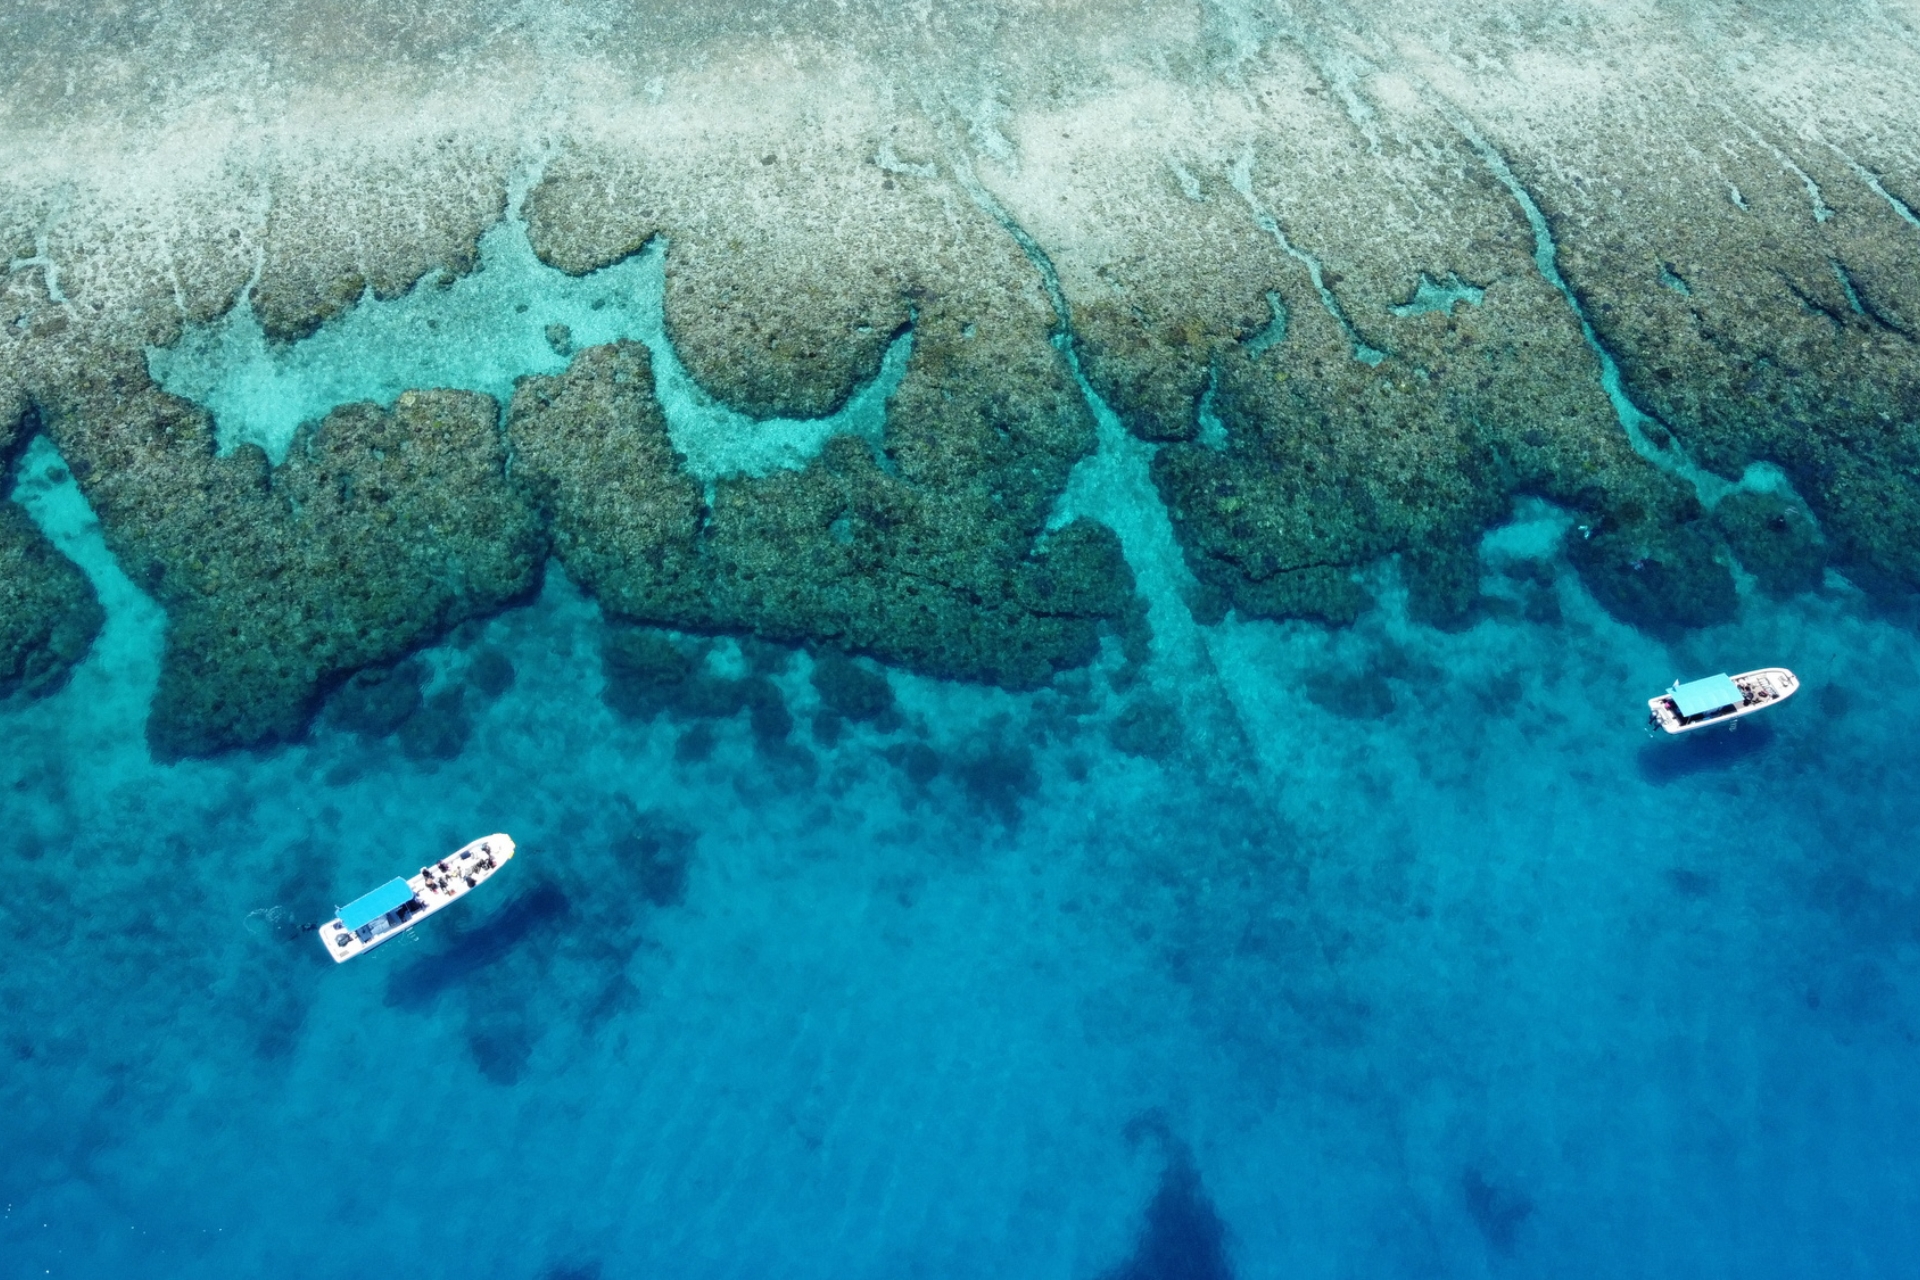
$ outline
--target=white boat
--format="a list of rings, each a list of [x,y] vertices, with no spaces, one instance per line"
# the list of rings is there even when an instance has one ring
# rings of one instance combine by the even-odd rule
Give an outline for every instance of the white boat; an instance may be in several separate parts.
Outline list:
[[[1723,673],[1683,684],[1676,682],[1668,691],[1649,700],[1650,723],[1673,735],[1713,725],[1730,722],[1785,700],[1799,689],[1799,679],[1786,668],[1764,668],[1731,676]]]
[[[409,879],[396,878],[338,909],[336,917],[320,928],[320,935],[329,953],[338,964],[377,947],[467,894],[487,879],[516,854],[514,841],[506,834],[496,833],[472,842],[438,862],[425,867]]]

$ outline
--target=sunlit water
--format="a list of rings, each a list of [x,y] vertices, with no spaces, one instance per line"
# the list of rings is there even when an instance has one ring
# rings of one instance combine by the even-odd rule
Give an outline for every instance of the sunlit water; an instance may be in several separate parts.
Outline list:
[[[1534,505],[1484,546],[1488,615],[1459,635],[1406,624],[1389,566],[1378,571],[1383,607],[1348,631],[1235,621],[1204,629],[1140,688],[1111,689],[1117,658],[1031,697],[893,675],[899,722],[815,734],[807,655],[775,672],[797,720],[785,743],[756,740],[744,718],[712,728],[622,721],[602,704],[598,609],[553,568],[539,598],[424,655],[440,688],[513,666],[506,693],[465,697],[475,729],[457,759],[430,762],[322,723],[301,746],[160,768],[142,744],[163,619],[113,565],[57,456],[40,442],[23,462],[17,496],[97,581],[111,621],[88,663],[55,698],[0,711],[0,921],[0,1274],[155,1278],[395,1271],[424,1277],[1739,1276],[1893,1276],[1920,1255],[1920,1074],[1915,1068],[1920,773],[1909,750],[1920,645],[1844,585],[1786,606],[1748,598],[1741,621],[1670,647],[1604,618],[1557,560],[1566,520]],[[469,289],[497,288],[469,320],[481,330],[524,302],[506,351],[452,346],[459,368],[434,378],[364,366],[411,313],[355,310],[294,355],[247,347],[244,313],[156,358],[156,371],[223,413],[222,437],[281,448],[299,418],[436,379],[496,391],[565,362],[544,326],[568,322],[575,343],[636,335],[670,355],[658,318],[657,253],[627,265],[631,294],[596,310],[590,281],[539,287],[499,240]],[[485,891],[367,958],[336,968],[307,926],[368,887],[492,830],[512,832],[522,853]],[[1806,691],[1780,710],[1699,742],[1647,739],[1643,700],[1675,678],[1777,663],[1800,671]],[[1126,705],[1185,709],[1172,734],[1130,734],[1112,723]],[[1151,492],[1119,482],[1075,500],[1119,524]],[[691,382],[663,393],[681,423],[699,407]],[[836,429],[874,432],[861,397]]]

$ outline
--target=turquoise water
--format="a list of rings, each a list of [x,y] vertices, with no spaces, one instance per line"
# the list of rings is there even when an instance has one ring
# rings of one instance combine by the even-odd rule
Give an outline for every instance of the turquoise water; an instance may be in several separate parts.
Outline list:
[[[0,1273],[25,1276],[253,1276],[387,1266],[426,1277],[543,1277],[1892,1276],[1919,1255],[1920,874],[1911,853],[1920,775],[1909,746],[1920,644],[1836,578],[1819,598],[1744,601],[1741,621],[1667,645],[1606,618],[1558,561],[1565,517],[1532,504],[1482,546],[1489,615],[1457,635],[1408,624],[1390,565],[1377,571],[1381,608],[1347,631],[1267,623],[1180,624],[1181,574],[1137,444],[1102,417],[1102,451],[1077,471],[1061,510],[1114,523],[1150,597],[1161,646],[1143,689],[1110,689],[1116,659],[1026,697],[891,674],[899,718],[816,735],[806,655],[774,672],[799,725],[772,748],[741,719],[710,727],[622,721],[602,704],[599,612],[554,569],[538,599],[421,655],[431,688],[511,686],[468,701],[475,731],[455,759],[429,761],[322,721],[309,742],[268,754],[156,767],[141,738],[163,618],[114,565],[58,456],[36,441],[16,493],[99,586],[109,627],[68,689],[0,713],[7,961],[0,969]],[[539,268],[503,223],[469,281],[355,310],[294,349],[250,345],[244,311],[153,360],[157,375],[214,407],[223,441],[276,447],[331,404],[438,380],[495,392],[565,361],[545,327],[566,323],[572,345],[633,335],[653,345],[677,442],[721,413],[678,368],[659,318],[659,248],[579,282]],[[305,927],[368,887],[491,830],[512,832],[522,853],[483,894],[352,965],[334,967]],[[1779,663],[1807,679],[1798,699],[1729,735],[1654,743],[1640,729],[1645,698],[1675,677]],[[910,336],[835,420],[779,427],[746,454],[713,453],[704,475],[793,464],[834,430],[877,436]],[[373,360],[427,320],[499,344],[447,342],[433,372]],[[1153,706],[1179,737],[1156,757],[1115,728],[1126,706]],[[764,660],[724,641],[709,660],[725,670]]]
[[[271,342],[245,297],[214,323],[190,326],[177,344],[148,349],[149,371],[161,387],[212,411],[222,452],[250,442],[282,462],[299,426],[340,405],[365,401],[390,406],[407,388],[449,387],[486,393],[505,404],[521,376],[561,373],[577,350],[622,340],[638,340],[649,348],[659,397],[675,444],[691,472],[706,481],[802,467],[833,434],[861,435],[878,445],[884,429],[884,405],[904,375],[912,337],[904,333],[890,344],[879,373],[828,418],[754,420],[713,399],[686,371],[667,336],[664,311],[666,241],[657,237],[641,253],[579,278],[541,263],[532,248],[516,209],[480,237],[478,270],[459,279],[436,276],[399,298],[383,302],[369,295],[309,338],[293,343]]]

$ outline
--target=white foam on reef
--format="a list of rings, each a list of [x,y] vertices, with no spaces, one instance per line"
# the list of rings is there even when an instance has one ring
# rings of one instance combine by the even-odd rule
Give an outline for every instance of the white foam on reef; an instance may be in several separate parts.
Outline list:
[[[664,310],[666,242],[658,238],[639,254],[581,277],[570,276],[539,261],[517,216],[497,222],[480,240],[478,270],[451,280],[431,277],[391,302],[368,295],[309,337],[287,343],[271,342],[245,299],[215,322],[187,327],[176,344],[147,349],[149,369],[162,388],[209,408],[223,453],[250,442],[282,462],[299,428],[341,405],[364,401],[390,406],[405,389],[443,387],[483,392],[506,404],[521,376],[561,373],[579,349],[622,340],[640,340],[651,352],[657,393],[674,443],[693,475],[710,484],[721,477],[802,468],[833,435],[854,434],[882,446],[886,401],[904,376],[912,337],[904,332],[890,344],[878,373],[833,414],[824,418],[758,420],[728,408],[700,387],[675,354],[667,334]]]

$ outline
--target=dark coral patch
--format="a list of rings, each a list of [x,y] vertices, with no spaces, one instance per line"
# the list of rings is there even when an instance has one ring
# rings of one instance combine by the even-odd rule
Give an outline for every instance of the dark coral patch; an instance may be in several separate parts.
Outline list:
[[[1818,588],[1823,581],[1828,552],[1818,529],[1799,507],[1774,494],[1740,492],[1728,496],[1715,506],[1714,520],[1743,567],[1753,574],[1761,589],[1770,596],[1781,598]]]
[[[393,661],[461,623],[530,593],[547,545],[534,513],[507,483],[495,403],[483,396],[457,392],[408,392],[389,411],[370,405],[348,405],[298,434],[285,462],[275,467],[251,445],[218,457],[206,414],[154,389],[143,370],[105,360],[46,395],[47,426],[73,466],[123,566],[168,612],[167,648],[147,733],[155,753],[167,759],[299,737],[325,685],[365,666]]]
[[[1618,618],[1657,633],[1681,627],[1699,627],[1730,621],[1739,608],[1731,575],[1719,556],[1719,545],[1704,521],[1621,530],[1603,529],[1568,542],[1569,558],[1597,600]]]
[[[813,642],[871,655],[931,674],[1030,689],[1062,668],[1086,663],[1097,651],[1099,627],[1131,593],[1131,578],[1111,534],[1082,522],[1039,542],[1047,494],[1032,491],[1035,455],[1012,476],[933,455],[921,465],[934,469],[918,484],[906,477],[907,460],[883,467],[863,440],[834,438],[805,470],[718,479],[710,504],[671,443],[653,388],[649,353],[636,343],[584,351],[564,376],[523,381],[508,417],[518,483],[552,522],[555,548],[570,572],[617,618],[692,631],[741,631],[784,644]],[[1040,406],[1021,404],[1003,391],[982,409],[1002,450]],[[905,435],[904,389],[889,414]],[[936,448],[955,449],[950,428]],[[916,362],[934,348],[922,339]]]
[[[1184,743],[1185,733],[1178,709],[1169,699],[1148,693],[1134,699],[1121,709],[1109,726],[1109,737],[1115,747],[1126,754],[1163,761],[1175,754]]]
[[[825,709],[838,717],[857,722],[876,722],[892,712],[895,704],[893,690],[884,673],[861,665],[834,650],[821,650],[815,657],[811,681]]]
[[[92,585],[80,570],[51,544],[18,504],[0,499],[0,699],[17,692],[32,698],[58,690],[85,656],[106,620]]]
[[[94,588],[81,571],[52,545],[20,505],[5,498],[26,423],[24,402],[10,402],[0,388],[0,699],[18,692],[32,698],[59,689],[90,648],[105,621]]]
[[[1521,1192],[1490,1182],[1479,1169],[1469,1168],[1462,1173],[1460,1186],[1468,1215],[1489,1246],[1499,1254],[1510,1254],[1516,1245],[1521,1228],[1535,1211],[1532,1201]]]
[[[615,839],[613,853],[618,864],[631,873],[642,898],[655,906],[676,906],[684,900],[699,836],[696,831],[668,817],[656,813],[638,814],[631,829]]]
[[[511,659],[501,650],[488,646],[475,653],[469,662],[466,671],[466,678],[470,686],[485,699],[495,699],[505,694],[515,681],[516,671]]]
[[[1169,1133],[1160,1118],[1151,1115],[1129,1124],[1128,1135],[1134,1142],[1151,1135],[1165,1149],[1165,1162],[1156,1191],[1146,1208],[1145,1219],[1132,1253],[1124,1262],[1104,1273],[1101,1280],[1232,1280],[1235,1273],[1231,1260],[1227,1227],[1205,1189],[1190,1151]]]
[[[383,737],[397,731],[422,705],[426,671],[418,661],[408,661],[389,667],[369,667],[348,678],[328,701],[326,719],[341,728],[367,737]]]
[[[648,628],[621,626],[609,628],[602,644],[602,663],[605,682],[601,696],[608,707],[627,719],[646,721],[681,705],[686,686],[704,659],[704,651],[675,640],[665,633]]]
[[[439,690],[426,699],[422,705],[399,729],[401,748],[410,758],[423,761],[450,760],[460,755],[472,734],[473,722],[466,708],[464,690],[456,685]]]

